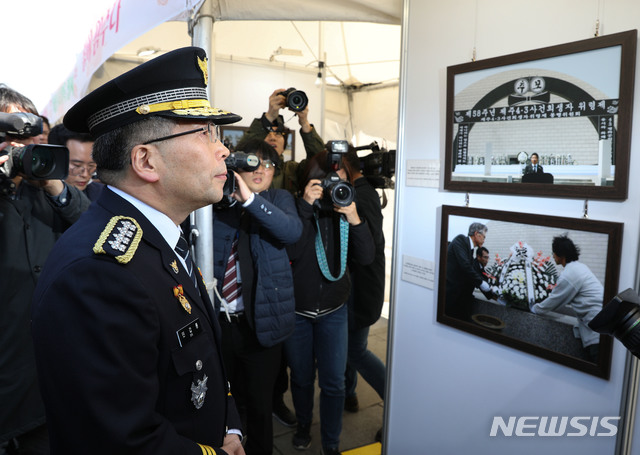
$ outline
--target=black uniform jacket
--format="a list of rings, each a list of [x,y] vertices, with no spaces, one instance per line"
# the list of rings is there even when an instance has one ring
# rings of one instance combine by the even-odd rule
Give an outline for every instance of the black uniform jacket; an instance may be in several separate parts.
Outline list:
[[[198,290],[185,272],[173,250],[149,221],[127,201],[105,188],[99,198],[72,228],[66,232],[52,250],[34,294],[32,328],[40,383],[46,410],[53,454],[207,454],[223,444],[226,428],[240,428],[240,421],[223,371],[220,347],[220,330],[217,320],[211,317],[211,304],[200,278]]]

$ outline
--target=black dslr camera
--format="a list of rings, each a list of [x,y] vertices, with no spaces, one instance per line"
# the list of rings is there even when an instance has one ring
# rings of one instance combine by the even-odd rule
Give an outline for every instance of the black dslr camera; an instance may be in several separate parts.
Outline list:
[[[285,97],[285,104],[290,110],[295,112],[299,112],[304,110],[308,104],[308,98],[305,92],[291,87],[285,91],[277,93]]]
[[[9,194],[16,188],[11,179],[21,173],[29,179],[36,180],[59,180],[67,177],[69,166],[69,152],[67,147],[42,144],[33,144],[22,147],[7,146],[0,152],[0,156],[9,155],[9,160],[0,166],[0,194]],[[0,142],[13,139],[21,139],[36,136],[42,133],[42,118],[34,114],[26,113],[0,113]]]
[[[599,333],[611,335],[618,339],[633,355],[640,358],[640,300],[637,294],[630,288],[615,296],[588,324],[591,329]]]
[[[329,141],[326,146],[328,153],[327,158],[330,171],[320,184],[323,189],[323,197],[315,202],[316,207],[322,210],[332,211],[334,205],[342,207],[348,206],[353,202],[355,194],[353,186],[340,178],[336,171],[339,169],[342,156],[348,152],[349,146],[347,141]]]
[[[214,205],[214,208],[221,209],[227,208],[235,204],[236,201],[230,195],[235,192],[237,188],[235,175],[233,171],[244,171],[251,172],[257,169],[260,165],[260,159],[254,154],[237,151],[232,153],[225,159],[225,163],[228,170],[227,173],[227,179],[223,188],[223,196],[222,200]]]

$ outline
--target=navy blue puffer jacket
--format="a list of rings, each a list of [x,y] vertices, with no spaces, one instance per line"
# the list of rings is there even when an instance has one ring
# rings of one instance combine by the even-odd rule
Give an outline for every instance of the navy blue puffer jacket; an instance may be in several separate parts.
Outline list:
[[[249,273],[245,273],[248,264],[242,259],[248,257],[245,250],[239,253],[243,280],[248,277],[253,286],[247,286],[243,282],[242,295],[250,326],[254,329],[257,339],[262,346],[269,347],[284,341],[293,331],[295,323],[295,304],[292,273],[285,246],[298,240],[302,232],[302,223],[298,215],[293,196],[285,190],[271,189],[255,195],[254,201],[244,209],[238,202],[234,207],[222,210],[214,210],[213,221],[214,249],[214,275],[217,280],[218,291],[221,292],[223,279],[233,240],[239,230],[243,211],[248,218],[242,221],[243,231],[248,234],[250,251],[253,267]],[[216,297],[215,302],[216,309],[220,311],[220,302]],[[243,248],[242,239],[238,248]]]

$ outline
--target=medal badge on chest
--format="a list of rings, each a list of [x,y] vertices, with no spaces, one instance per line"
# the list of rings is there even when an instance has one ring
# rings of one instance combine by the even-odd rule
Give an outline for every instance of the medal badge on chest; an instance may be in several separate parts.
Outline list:
[[[206,394],[207,388],[206,384],[208,380],[208,378],[205,374],[203,380],[197,380],[197,385],[194,381],[191,386],[192,395],[191,399],[196,409],[200,409],[203,406]]]
[[[178,285],[173,288],[173,293],[174,295],[178,300],[184,309],[189,314],[191,314],[192,307],[186,298],[184,294],[183,288],[182,285]]]

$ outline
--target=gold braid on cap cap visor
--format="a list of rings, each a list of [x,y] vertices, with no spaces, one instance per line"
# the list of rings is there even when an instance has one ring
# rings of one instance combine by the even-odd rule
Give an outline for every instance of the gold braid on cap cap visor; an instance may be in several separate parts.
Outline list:
[[[144,115],[157,112],[172,111],[179,115],[189,115],[187,114],[180,114],[180,112],[185,111],[198,110],[204,108],[211,109],[210,103],[206,100],[200,99],[190,99],[188,100],[181,100],[152,104],[151,105],[147,104],[139,106],[136,110],[137,113]]]

